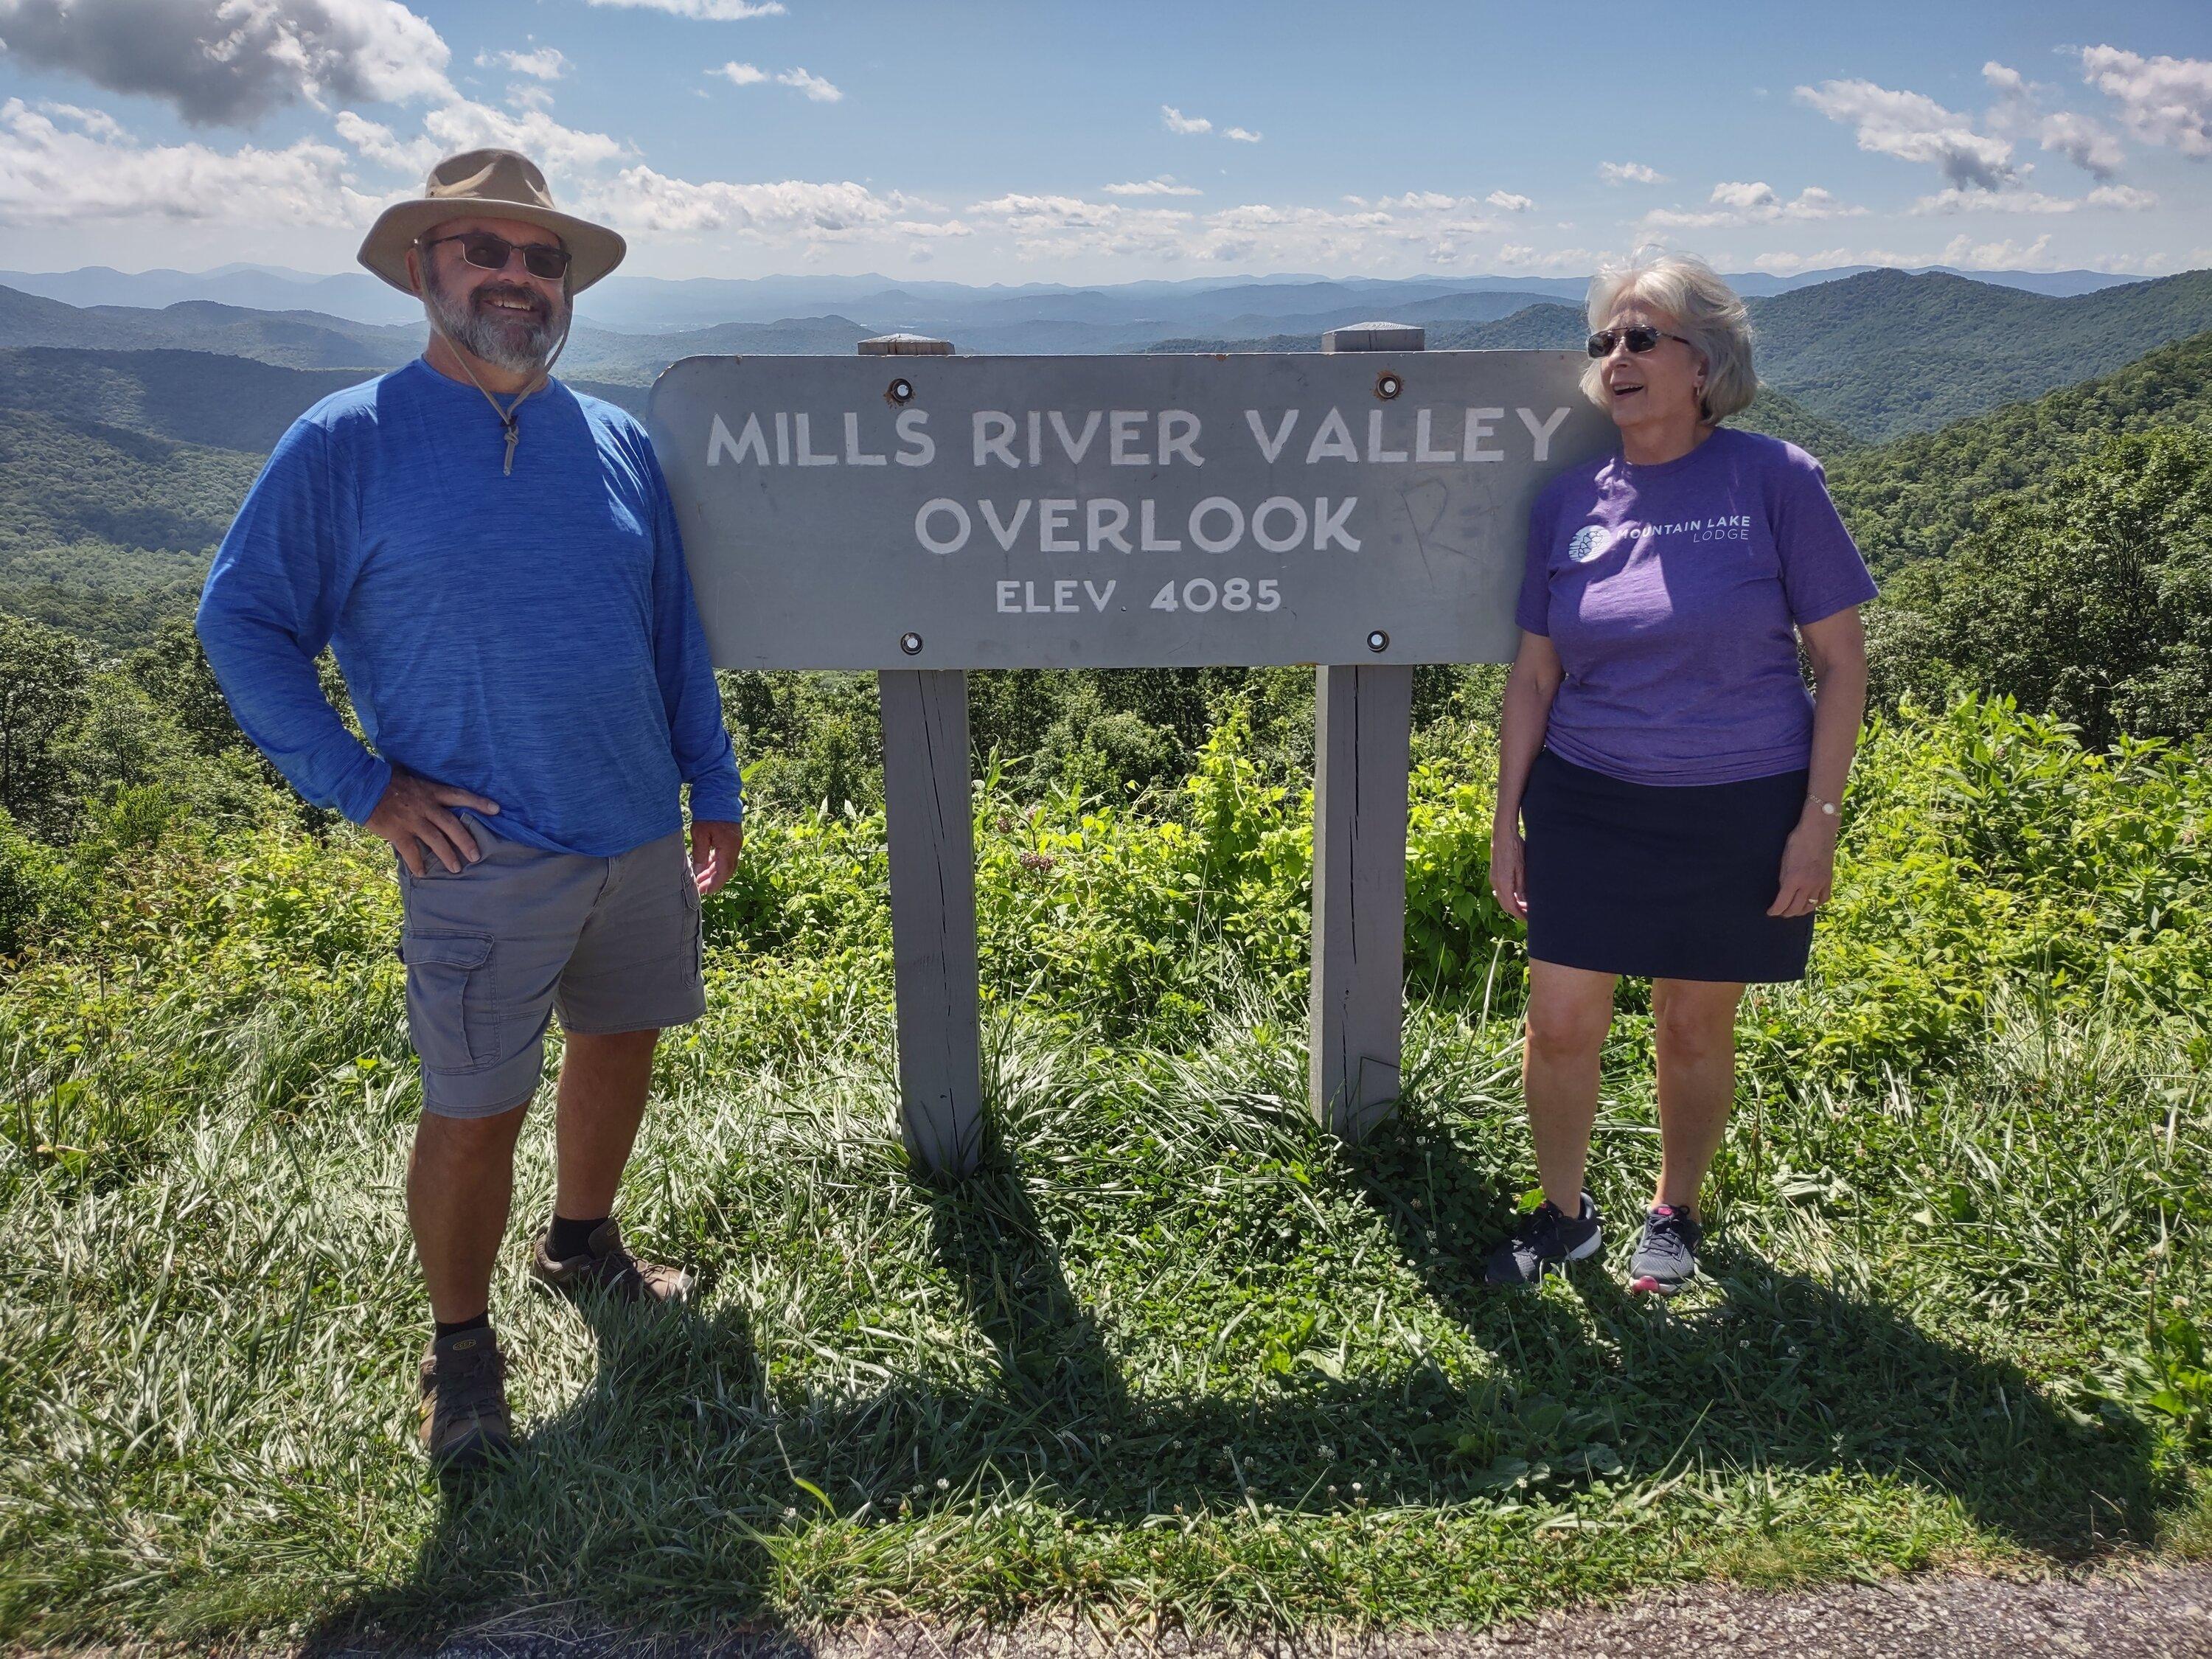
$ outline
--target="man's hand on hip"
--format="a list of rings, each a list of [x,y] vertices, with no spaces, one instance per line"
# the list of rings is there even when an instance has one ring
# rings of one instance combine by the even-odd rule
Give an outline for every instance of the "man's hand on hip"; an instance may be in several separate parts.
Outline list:
[[[465,807],[489,816],[500,812],[499,805],[470,792],[433,781],[394,767],[390,783],[363,826],[391,844],[409,872],[418,878],[428,872],[427,852],[453,874],[481,857],[480,848],[464,822],[449,808]]]
[[[743,827],[738,823],[694,819],[690,827],[690,860],[695,880],[702,900],[718,891],[730,879],[743,844]]]

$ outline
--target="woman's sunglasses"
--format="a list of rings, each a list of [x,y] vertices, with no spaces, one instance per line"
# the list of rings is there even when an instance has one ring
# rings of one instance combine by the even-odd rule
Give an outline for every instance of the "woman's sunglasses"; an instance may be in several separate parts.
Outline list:
[[[1632,325],[1625,328],[1601,330],[1591,334],[1587,340],[1588,356],[1595,360],[1609,356],[1617,343],[1625,343],[1631,355],[1644,355],[1652,351],[1662,339],[1672,339],[1686,343],[1691,343],[1684,337],[1662,331],[1646,325]]]
[[[552,244],[516,244],[489,232],[475,232],[422,240],[418,246],[428,248],[447,241],[459,241],[463,258],[471,265],[494,271],[504,270],[514,252],[520,252],[526,270],[532,276],[550,282],[562,278],[568,269],[572,256],[566,248]]]

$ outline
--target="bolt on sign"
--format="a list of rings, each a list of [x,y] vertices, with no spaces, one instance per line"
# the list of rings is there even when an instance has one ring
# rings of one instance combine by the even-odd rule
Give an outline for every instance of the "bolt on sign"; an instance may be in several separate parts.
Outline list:
[[[1573,352],[1370,353],[1057,357],[700,357],[675,363],[655,385],[649,425],[674,498],[714,660],[729,668],[843,669],[1158,666],[1510,659],[1528,507],[1545,477],[1613,447],[1613,424],[1577,389],[1584,359]]]

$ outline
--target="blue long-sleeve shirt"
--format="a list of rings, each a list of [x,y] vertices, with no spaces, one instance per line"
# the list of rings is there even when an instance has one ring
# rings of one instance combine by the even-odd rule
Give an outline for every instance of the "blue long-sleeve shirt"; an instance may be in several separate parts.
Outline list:
[[[555,382],[521,404],[512,475],[502,473],[505,435],[482,394],[420,361],[322,400],[292,425],[270,457],[217,552],[196,620],[209,659],[242,729],[307,799],[364,822],[385,791],[393,764],[498,803],[494,833],[550,850],[612,857],[680,827],[680,784],[689,783],[695,818],[738,821],[741,789],[665,482],[645,433],[624,411]],[[313,660],[327,643],[333,650],[374,753],[353,737],[320,691]]]

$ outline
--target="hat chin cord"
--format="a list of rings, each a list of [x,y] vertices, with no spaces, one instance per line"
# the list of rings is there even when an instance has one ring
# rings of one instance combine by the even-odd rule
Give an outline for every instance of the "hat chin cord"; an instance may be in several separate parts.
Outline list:
[[[505,446],[502,476],[511,476],[514,453],[520,436],[516,413],[521,403],[549,383],[552,368],[568,341],[573,326],[573,298],[564,275],[563,294],[568,310],[561,337],[532,380],[504,407],[475,374],[469,362],[470,353],[441,327],[434,311],[426,308],[430,327],[451,346],[467,378],[490,405],[504,428]]]

